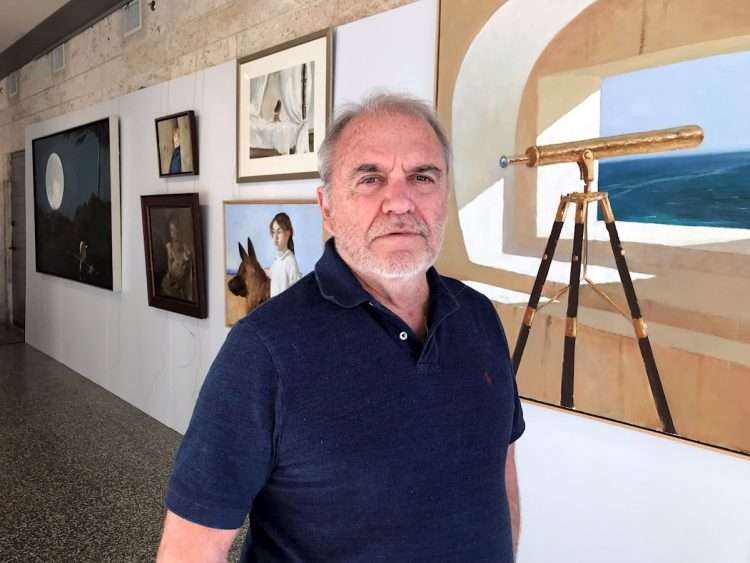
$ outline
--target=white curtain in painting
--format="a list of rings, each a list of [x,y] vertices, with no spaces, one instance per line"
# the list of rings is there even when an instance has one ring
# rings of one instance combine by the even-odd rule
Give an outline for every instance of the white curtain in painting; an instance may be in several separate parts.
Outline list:
[[[256,148],[275,149],[280,155],[289,154],[290,150],[296,143],[299,125],[286,120],[276,122],[265,119],[261,116],[262,108],[271,74],[267,74],[250,80],[250,97],[248,110],[250,119],[250,146]]]
[[[307,78],[305,85],[305,99],[308,103],[311,98],[312,84],[311,66],[309,62],[289,68],[280,71],[280,88],[282,99],[282,112],[286,113],[286,119],[297,126],[296,145],[296,153],[309,153],[308,137],[309,133],[309,120],[302,117],[302,69],[305,68],[305,74]],[[310,116],[309,108],[306,115]]]
[[[265,93],[268,80],[268,74],[262,76],[250,79],[250,89],[249,114],[251,119],[254,118],[260,117],[261,108]]]

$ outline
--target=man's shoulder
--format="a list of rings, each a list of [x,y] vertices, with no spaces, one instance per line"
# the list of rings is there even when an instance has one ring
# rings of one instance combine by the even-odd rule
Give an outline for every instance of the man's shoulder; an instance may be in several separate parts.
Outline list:
[[[439,274],[440,279],[449,292],[456,298],[460,305],[472,305],[484,307],[488,306],[492,307],[492,301],[483,294],[460,280],[447,276]]]
[[[499,329],[502,333],[504,330],[498,312],[492,300],[478,290],[459,280],[447,276],[439,275],[443,284],[453,296],[462,312],[459,318],[469,318],[484,330],[494,330]]]
[[[288,323],[298,323],[301,319],[322,311],[324,304],[314,273],[310,273],[304,276],[288,288],[276,296],[259,306],[248,314],[241,322],[253,325],[257,328],[262,328],[268,326],[285,325],[289,327]]]

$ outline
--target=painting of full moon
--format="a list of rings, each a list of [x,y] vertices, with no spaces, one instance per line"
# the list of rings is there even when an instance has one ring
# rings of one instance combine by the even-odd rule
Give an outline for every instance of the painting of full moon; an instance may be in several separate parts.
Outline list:
[[[33,164],[36,264],[37,271],[62,277],[107,289],[113,290],[113,257],[112,198],[110,146],[110,119],[107,118],[33,140]]]
[[[46,190],[48,200],[52,209],[56,210],[60,208],[64,190],[64,173],[60,157],[56,153],[52,153],[47,162],[45,178]]]

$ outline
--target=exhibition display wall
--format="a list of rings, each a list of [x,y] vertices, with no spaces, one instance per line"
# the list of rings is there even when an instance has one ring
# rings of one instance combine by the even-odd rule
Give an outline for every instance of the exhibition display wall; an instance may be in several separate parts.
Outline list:
[[[273,200],[310,201],[319,182],[314,179],[237,184],[235,176],[235,83],[236,65],[233,61],[101,103],[90,108],[30,126],[26,131],[27,149],[34,138],[109,116],[118,116],[120,128],[122,247],[122,291],[116,294],[36,272],[33,244],[27,259],[27,342],[179,432],[184,432],[206,371],[225,337],[223,207],[224,200]],[[377,87],[406,90],[422,98],[433,100],[436,4],[427,1],[336,29],[335,106],[348,102]],[[199,192],[204,230],[205,267],[208,289],[208,319],[200,320],[148,307],[140,199],[142,195]],[[195,111],[199,134],[200,174],[160,179],[153,120],[164,115],[191,109]],[[364,63],[379,57],[403,62],[374,72]],[[27,162],[27,193],[32,193],[31,171]],[[33,215],[28,215],[29,239],[33,241]],[[373,33],[384,40],[380,46],[369,41]],[[420,23],[415,34],[414,21]]]
[[[310,201],[318,181],[311,179],[242,183],[236,182],[236,65],[233,61],[114,99],[90,108],[33,125],[26,130],[26,153],[30,156],[32,139],[109,116],[118,117],[120,134],[122,249],[122,289],[112,292],[35,272],[35,245],[29,245],[27,259],[27,342],[179,432],[184,432],[205,374],[226,335],[225,316],[223,202],[229,200]],[[524,402],[527,431],[517,447],[523,526],[519,557],[521,563],[556,561],[597,562],[664,561],[694,562],[715,561],[746,563],[750,561],[750,489],[750,464],[747,458],[627,427]],[[435,85],[438,0],[425,0],[334,29],[333,110],[378,88],[408,92],[432,102]],[[208,317],[202,320],[148,306],[141,212],[141,195],[199,192],[203,227]],[[155,118],[194,109],[198,125],[201,174],[160,178],[154,131]],[[27,158],[27,201],[33,201],[31,161]],[[28,238],[33,239],[33,208],[27,210]],[[507,332],[515,332],[518,326],[506,325]]]

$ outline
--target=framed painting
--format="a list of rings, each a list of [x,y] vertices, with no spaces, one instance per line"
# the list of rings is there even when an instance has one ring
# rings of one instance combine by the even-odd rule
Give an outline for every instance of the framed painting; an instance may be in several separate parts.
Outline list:
[[[444,273],[468,281],[494,301],[508,332],[511,351],[524,327],[534,323],[517,374],[518,389],[523,399],[748,455],[750,447],[746,397],[750,396],[750,316],[746,296],[750,271],[750,189],[745,179],[750,168],[750,144],[744,117],[750,88],[743,78],[750,69],[750,19],[737,17],[740,0],[727,1],[718,12],[704,3],[686,3],[679,17],[686,23],[711,17],[711,29],[674,24],[674,20],[649,20],[649,26],[621,26],[623,21],[642,22],[652,15],[645,4],[622,6],[615,0],[586,0],[575,6],[567,2],[550,3],[544,18],[538,18],[532,3],[497,0],[441,0],[436,105],[453,143],[455,185],[440,268]],[[610,303],[584,279],[576,324],[569,323],[565,299],[559,299],[569,277],[573,230],[571,220],[565,224],[543,296],[545,310],[526,308],[560,196],[580,186],[580,169],[573,164],[501,170],[495,165],[499,147],[508,154],[524,152],[528,147],[693,124],[703,126],[706,140],[694,151],[633,156],[599,161],[595,190],[608,192],[642,316],[645,321],[663,391],[662,407],[658,407],[641,352],[642,327],[616,311],[628,309],[604,221],[591,209],[587,263],[594,284],[612,299]],[[576,326],[574,401],[563,404],[561,369],[565,337]],[[542,23],[545,30],[531,35],[518,26],[519,18]],[[487,68],[505,68],[508,51],[513,53],[513,72],[488,73]],[[658,412],[668,406],[674,433]],[[657,49],[639,53],[637,45],[657,45]],[[622,8],[619,18],[611,18],[613,7]]]
[[[319,207],[316,202],[268,201],[224,201],[224,247],[225,261],[224,284],[226,325],[230,326],[267,300],[284,291],[305,275],[311,272],[322,253],[325,236]]]
[[[163,177],[187,175],[197,175],[199,171],[199,158],[196,119],[194,111],[191,110],[158,118],[155,120],[159,171],[159,176]]]
[[[199,197],[197,193],[140,196],[141,201],[146,267],[148,302],[151,306],[199,318],[207,318],[207,303]]]
[[[119,291],[121,287],[121,245],[118,122],[116,117],[109,117],[32,140],[32,153],[34,204],[34,225],[37,272],[53,275],[113,291]]]
[[[317,152],[323,140],[331,114],[332,34],[330,30],[325,30],[238,60],[237,65],[237,182],[244,182],[317,177]]]

